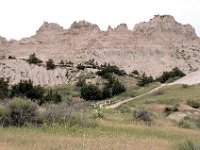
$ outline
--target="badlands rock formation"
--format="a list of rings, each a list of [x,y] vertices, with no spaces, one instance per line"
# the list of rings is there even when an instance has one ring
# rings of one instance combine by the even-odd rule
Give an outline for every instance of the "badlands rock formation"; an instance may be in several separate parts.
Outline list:
[[[189,73],[199,69],[200,67],[200,40],[197,36],[192,26],[188,25],[183,25],[177,22],[172,16],[166,15],[162,16],[156,15],[154,18],[147,22],[142,22],[138,24],[131,30],[128,29],[126,24],[121,24],[115,28],[108,27],[107,31],[101,31],[97,25],[84,21],[74,22],[69,29],[65,29],[58,24],[45,22],[39,29],[34,36],[28,38],[24,38],[18,41],[13,40],[8,42],[5,38],[0,37],[0,56],[7,56],[11,55],[20,58],[27,58],[30,54],[35,53],[40,59],[45,60],[52,58],[59,63],[61,59],[66,60],[70,60],[76,63],[85,61],[93,58],[100,63],[108,62],[115,64],[129,72],[136,69],[142,72],[145,72],[150,75],[156,76],[160,75],[163,71],[170,70],[176,66],[182,69],[185,73]],[[2,65],[0,65],[0,70],[4,70]],[[9,67],[13,69],[11,64]]]

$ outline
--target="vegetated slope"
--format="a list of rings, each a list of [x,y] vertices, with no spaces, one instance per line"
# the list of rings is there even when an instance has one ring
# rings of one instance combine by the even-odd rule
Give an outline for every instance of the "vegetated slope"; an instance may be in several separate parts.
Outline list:
[[[156,76],[160,75],[163,71],[170,70],[177,66],[186,73],[199,69],[200,47],[200,41],[191,25],[183,25],[179,23],[171,16],[167,15],[161,16],[157,15],[154,18],[147,22],[143,22],[136,25],[133,30],[129,30],[125,24],[121,24],[114,29],[109,26],[107,31],[101,31],[97,25],[84,21],[74,22],[69,29],[64,29],[59,24],[44,22],[35,35],[29,38],[24,38],[18,41],[12,40],[7,42],[5,38],[0,38],[0,55],[13,55],[22,58],[26,58],[31,54],[35,52],[38,57],[43,60],[47,60],[49,58],[53,58],[57,63],[62,59],[70,60],[76,63],[84,61],[93,58],[100,63],[106,62],[113,63],[129,72],[134,69]]]

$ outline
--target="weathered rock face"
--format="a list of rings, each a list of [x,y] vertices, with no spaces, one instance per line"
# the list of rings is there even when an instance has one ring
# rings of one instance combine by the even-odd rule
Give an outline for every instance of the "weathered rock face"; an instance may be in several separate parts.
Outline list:
[[[3,45],[7,44],[7,40],[4,38],[0,36],[0,47],[5,46]]]
[[[57,32],[64,30],[63,27],[62,27],[59,25],[55,23],[52,23],[44,22],[42,26],[41,26],[37,32],[37,34],[41,33],[42,32],[46,32],[59,31]]]
[[[13,55],[22,58],[27,58],[31,53],[35,53],[40,59],[45,60],[52,57],[56,62],[60,62],[61,59],[66,60],[70,60],[76,63],[95,58],[94,59],[100,63],[108,62],[115,64],[129,72],[134,69],[156,76],[160,75],[163,71],[170,70],[174,67],[179,67],[187,73],[200,69],[200,40],[197,36],[194,29],[189,25],[183,25],[179,23],[171,16],[167,15],[161,16],[157,15],[154,18],[147,22],[143,22],[136,25],[133,30],[129,30],[126,24],[120,24],[118,27],[113,29],[109,26],[107,31],[101,31],[97,25],[84,21],[74,22],[69,29],[64,29],[57,24],[44,22],[37,32],[36,35],[29,38],[25,38],[16,42],[10,42],[6,47],[2,45],[1,38],[0,41],[0,55]]]

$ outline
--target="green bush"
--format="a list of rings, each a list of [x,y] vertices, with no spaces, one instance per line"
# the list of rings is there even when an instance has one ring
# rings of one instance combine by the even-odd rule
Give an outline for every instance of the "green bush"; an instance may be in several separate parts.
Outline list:
[[[200,103],[196,101],[190,100],[188,100],[187,103],[188,105],[196,109],[200,108]]]
[[[67,61],[66,59],[65,64],[67,67],[73,67],[74,63],[71,61]]]
[[[153,82],[154,82],[154,80],[152,76],[148,76],[144,73],[143,73],[138,83],[139,86],[144,86],[149,84]]]
[[[87,65],[87,68],[95,68],[93,69],[99,68],[98,62],[96,60],[96,63],[94,59],[89,59],[89,60],[84,63]]]
[[[190,86],[186,84],[183,84],[182,87],[186,89],[187,88]]]
[[[164,83],[168,81],[169,80],[174,81],[173,78],[177,79],[178,76],[179,78],[185,76],[185,74],[177,67],[176,67],[172,69],[173,70],[168,72],[168,71],[163,72],[163,74],[155,80],[162,82],[160,83]]]
[[[85,84],[87,85],[84,85],[81,89],[81,97],[86,100],[100,100],[101,98],[101,92],[97,86],[91,84],[89,85]]]
[[[85,68],[86,67],[82,64],[78,64],[76,68],[79,70],[84,70]]]
[[[113,97],[112,96],[111,89],[109,87],[105,86],[102,90],[102,99],[105,99]]]
[[[123,84],[122,84],[117,80],[113,83],[112,90],[112,95],[118,95],[126,91],[126,89]]]
[[[39,84],[38,86],[34,86],[31,80],[22,80],[17,84],[13,85],[11,91],[11,97],[25,97],[29,98],[33,100],[38,100],[42,99],[43,95],[45,91],[44,88],[42,88]]]
[[[61,67],[65,67],[65,64],[63,60],[61,60],[59,64]]]
[[[28,60],[26,60],[30,63],[28,64],[38,64],[42,63],[42,60],[41,60],[37,58],[35,53],[34,53],[30,55]]]
[[[9,94],[9,83],[8,85],[9,82],[4,80],[4,78],[0,78],[0,99],[2,99],[6,98]]]
[[[46,96],[45,94],[40,103],[40,104],[47,103],[58,103],[62,101],[62,99],[61,95],[60,95],[56,92],[55,92],[51,89],[47,92]]]
[[[52,70],[56,68],[56,64],[55,66],[53,59],[49,59],[46,63],[46,66],[47,70]]]
[[[110,73],[106,73],[102,75],[102,78],[107,79],[109,87],[110,86],[111,87],[115,80],[116,80],[114,76]]]
[[[112,65],[104,63],[106,64],[102,65],[101,64],[100,71],[97,71],[97,74],[100,76],[104,76],[104,74],[109,73],[114,73],[121,76],[126,75],[126,72],[124,70],[120,70],[116,65]]]
[[[37,105],[30,100],[23,99],[19,98],[14,98],[16,99],[11,100],[1,116],[1,118],[0,123],[4,126],[15,126],[19,127],[31,124],[32,125],[37,125],[38,123],[38,114]]]

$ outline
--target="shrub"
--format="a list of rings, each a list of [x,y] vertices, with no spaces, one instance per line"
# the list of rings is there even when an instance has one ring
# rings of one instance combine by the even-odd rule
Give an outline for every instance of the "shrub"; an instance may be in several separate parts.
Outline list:
[[[10,125],[19,127],[31,124],[34,125],[38,124],[38,116],[37,105],[34,103],[32,101],[18,98],[14,98],[16,99],[11,100],[8,105],[6,109],[8,110],[4,110],[4,112],[3,116],[2,116],[0,121],[3,126],[10,126]]]
[[[14,96],[18,97],[22,96],[20,97],[26,97],[31,99],[33,100],[37,99],[36,100],[42,99],[43,95],[45,91],[44,92],[44,88],[42,88],[39,84],[38,86],[34,86],[31,80],[22,80],[17,84],[13,85],[11,91],[11,97],[15,97]]]
[[[154,80],[152,76],[148,76],[144,73],[143,73],[138,84],[140,86],[144,86],[153,82],[154,82]]]
[[[77,102],[75,103],[70,104],[68,103],[63,103],[56,105],[52,105],[52,104],[48,106],[46,110],[47,110],[45,114],[46,122],[48,124],[58,123],[61,124],[70,126],[77,125],[83,127],[93,127],[97,125],[89,119],[90,118],[86,116],[86,113],[82,113],[80,112],[84,111],[84,104],[81,102]],[[81,113],[83,115],[79,116],[77,115]],[[77,113],[78,112],[80,113]]]
[[[0,78],[0,99],[2,99],[6,98],[9,94],[9,84],[7,83],[9,83],[8,79],[6,82],[4,79],[5,78]]]
[[[35,53],[34,53],[30,55],[28,60],[26,60],[30,63],[28,64],[37,64],[42,63],[42,60],[41,60],[37,58]]]
[[[102,99],[105,99],[113,97],[112,96],[111,89],[109,87],[105,86],[102,90]]]
[[[112,90],[112,95],[118,95],[126,91],[126,88],[123,86],[125,85],[123,85],[117,80],[113,83]]]
[[[186,84],[183,84],[182,87],[186,89],[187,88],[190,86]]]
[[[112,85],[116,79],[115,78],[111,73],[104,73],[104,75],[103,73],[101,77],[103,77],[101,78],[107,79],[108,83],[109,86],[113,86]]]
[[[79,76],[78,81],[76,84],[77,87],[83,87],[86,83],[86,77],[84,76]]]
[[[137,109],[139,110],[134,110],[133,113],[133,120],[140,121],[142,121],[148,123],[148,124],[152,122],[152,120],[151,113],[146,110],[142,109]]]
[[[102,76],[107,73],[114,73],[121,76],[126,75],[126,72],[124,70],[120,70],[116,65],[112,65],[104,63],[106,64],[102,65],[101,64],[100,71],[97,71],[97,74],[100,76]]]
[[[10,56],[12,55],[8,56],[8,59],[16,59],[16,57],[14,56]]]
[[[67,67],[73,67],[74,63],[71,61],[67,61],[66,59],[65,63]]]
[[[196,101],[190,100],[188,100],[187,103],[188,105],[196,109],[199,108],[200,108],[200,103]]]
[[[139,75],[139,72],[137,70],[133,70],[132,73],[134,75]]]
[[[185,74],[177,67],[176,67],[171,70],[173,71],[166,72],[168,71],[163,72],[163,74],[159,77],[155,80],[157,80],[161,82],[161,83],[165,83],[166,82],[170,79],[172,81],[174,81],[173,78],[177,79],[178,78],[185,76]]]
[[[79,70],[84,70],[85,68],[86,67],[82,64],[78,64],[76,68]]]
[[[86,64],[88,68],[94,68],[95,69],[99,67],[98,62],[94,62],[96,61],[93,59],[90,59],[84,63]]]
[[[47,70],[52,70],[56,68],[56,64],[55,66],[53,59],[49,59],[46,63],[46,66]]]
[[[175,149],[182,150],[200,150],[200,143],[195,143],[187,139],[185,140],[184,140],[179,143],[177,148]]]
[[[45,94],[40,103],[40,104],[45,103],[58,103],[62,101],[62,99],[61,95],[60,95],[56,92],[55,92],[51,89],[47,92],[46,96]]]
[[[87,85],[84,85],[81,89],[81,97],[86,100],[100,100],[101,98],[101,92],[97,86],[91,84],[89,85],[85,84]]]
[[[179,111],[177,107],[176,106],[172,106],[170,107],[166,107],[164,111],[164,112],[167,116],[174,112],[175,112]]]
[[[64,67],[65,65],[64,61],[62,59],[59,64],[61,67]]]

